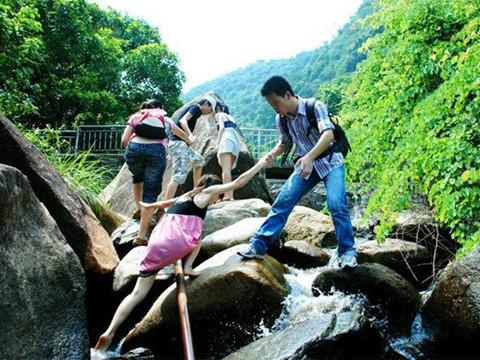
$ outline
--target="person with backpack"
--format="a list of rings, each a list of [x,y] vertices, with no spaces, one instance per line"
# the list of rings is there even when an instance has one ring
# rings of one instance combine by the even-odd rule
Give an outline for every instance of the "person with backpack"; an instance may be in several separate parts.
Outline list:
[[[169,135],[170,144],[169,148],[172,159],[172,176],[167,188],[165,195],[165,199],[169,199],[174,197],[177,191],[178,185],[184,184],[187,178],[189,171],[193,169],[193,187],[197,186],[201,176],[202,167],[205,165],[205,159],[201,154],[191,148],[189,143],[174,134]],[[216,100],[212,97],[206,94],[198,103],[192,104],[180,118],[178,124],[185,132],[192,143],[195,139],[192,133],[196,125],[197,121],[202,115],[215,114]]]
[[[191,142],[188,136],[166,116],[166,112],[162,108],[160,101],[156,99],[151,99],[143,103],[139,111],[131,116],[122,135],[122,143],[126,150],[124,157],[126,161],[128,168],[133,175],[132,179],[134,196],[137,209],[141,209],[140,214],[140,227],[138,235],[133,241],[133,245],[143,245],[147,244],[146,235],[148,226],[153,214],[153,210],[148,208],[141,208],[139,204],[140,200],[146,203],[151,203],[155,202],[162,189],[162,180],[166,165],[167,138],[170,131],[182,138],[187,142]]]
[[[341,128],[333,124],[330,119],[326,107],[319,100],[312,101],[296,96],[287,80],[279,76],[274,76],[267,80],[261,89],[261,93],[277,113],[276,120],[276,125],[282,135],[279,142],[269,154],[274,158],[283,153],[287,153],[284,159],[292,145],[296,145],[295,155],[298,159],[295,163],[294,170],[284,185],[275,201],[267,218],[251,239],[248,247],[237,253],[245,258],[252,258],[263,259],[267,250],[278,238],[291,212],[298,201],[320,181],[325,183],[328,208],[332,216],[338,242],[336,263],[340,268],[349,267],[355,267],[357,264],[353,230],[349,213],[346,194],[344,156],[349,148],[348,142]]]
[[[218,147],[217,156],[219,164],[222,169],[222,179],[225,184],[232,180],[231,172],[236,166],[240,151],[240,135],[239,130],[234,118],[230,115],[228,106],[219,103],[216,107],[216,113],[215,117],[217,124],[218,134],[217,141]],[[233,201],[233,190],[230,191],[226,192],[222,200],[225,201]]]

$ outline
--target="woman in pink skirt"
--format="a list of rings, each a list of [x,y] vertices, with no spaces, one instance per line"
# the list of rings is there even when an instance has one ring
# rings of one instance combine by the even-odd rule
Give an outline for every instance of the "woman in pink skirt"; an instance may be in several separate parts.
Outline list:
[[[192,265],[200,249],[200,238],[203,226],[203,222],[208,206],[216,202],[223,193],[241,188],[266,165],[272,162],[272,156],[268,155],[260,159],[257,164],[242,174],[234,181],[224,184],[219,177],[212,175],[203,176],[198,187],[178,198],[150,204],[140,203],[144,207],[170,208],[155,227],[149,240],[146,254],[140,265],[140,275],[132,292],[120,304],[108,328],[100,337],[96,345],[96,350],[107,350],[117,330],[136,305],[144,299],[153,285],[156,273],[164,267],[188,255],[184,267],[184,274],[197,277],[198,273],[193,271]]]

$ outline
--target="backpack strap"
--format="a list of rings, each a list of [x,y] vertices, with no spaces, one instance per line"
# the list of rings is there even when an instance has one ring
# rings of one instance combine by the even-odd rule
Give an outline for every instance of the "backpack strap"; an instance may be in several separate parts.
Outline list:
[[[284,165],[293,146],[293,140],[288,128],[287,120],[286,116],[279,115],[279,120],[280,126],[284,133],[287,135],[288,139],[288,143],[286,144],[287,148],[283,154],[281,161],[281,166],[283,166]]]
[[[318,128],[317,119],[315,115],[315,111],[314,110],[317,99],[315,98],[309,98],[307,99],[306,100],[306,115],[309,122],[309,127],[307,131],[307,136],[309,136],[311,132],[314,128],[317,133],[319,132]]]

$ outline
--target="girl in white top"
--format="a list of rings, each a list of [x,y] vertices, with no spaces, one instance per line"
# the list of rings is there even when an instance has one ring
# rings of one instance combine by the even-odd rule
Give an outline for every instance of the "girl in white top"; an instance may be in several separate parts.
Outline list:
[[[227,106],[222,104],[217,104],[215,117],[217,122],[218,134],[217,142],[218,146],[217,156],[219,164],[222,169],[222,179],[224,184],[230,182],[232,178],[231,172],[236,166],[240,151],[240,136],[237,125],[233,117],[229,114],[229,110]],[[232,190],[225,193],[223,200],[226,201],[233,200],[233,190]]]

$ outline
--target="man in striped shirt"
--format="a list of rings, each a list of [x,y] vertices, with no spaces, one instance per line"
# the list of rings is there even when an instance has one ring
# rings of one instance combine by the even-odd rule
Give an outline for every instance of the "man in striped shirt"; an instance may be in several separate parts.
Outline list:
[[[281,133],[281,140],[269,154],[273,158],[283,153],[291,141],[296,144],[296,151],[295,155],[299,158],[295,165],[294,171],[282,188],[267,218],[250,241],[248,248],[238,252],[241,257],[263,259],[268,248],[279,236],[293,208],[305,193],[311,190],[318,182],[323,181],[326,188],[328,208],[332,216],[338,241],[338,264],[341,268],[348,267],[353,267],[357,265],[353,231],[346,196],[344,160],[342,153],[329,151],[334,141],[333,124],[330,120],[326,108],[320,101],[315,101],[314,112],[318,126],[318,131],[308,131],[310,124],[306,112],[306,102],[303,98],[296,96],[287,80],[278,76],[274,76],[267,81],[262,88],[261,93],[277,113],[276,124]],[[287,120],[288,135],[280,124],[280,116],[285,116]],[[327,152],[329,156],[321,156]]]

